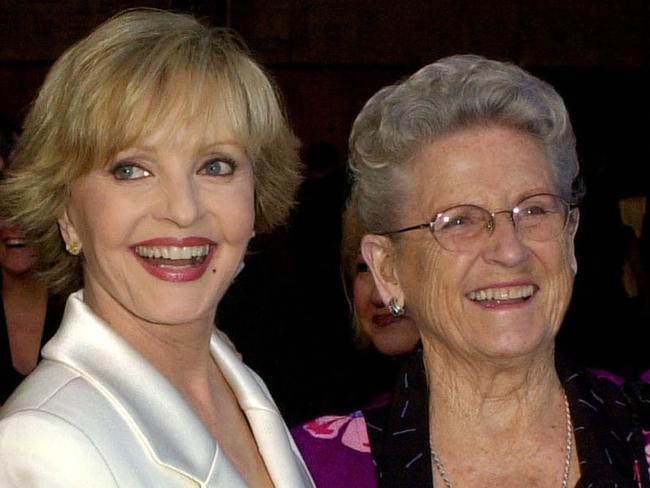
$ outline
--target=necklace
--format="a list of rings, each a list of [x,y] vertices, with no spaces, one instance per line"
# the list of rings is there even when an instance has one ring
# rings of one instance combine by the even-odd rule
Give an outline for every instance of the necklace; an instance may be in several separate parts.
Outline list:
[[[563,471],[562,488],[568,488],[570,469],[573,447],[573,431],[568,400],[563,389],[563,396],[565,408],[566,424],[566,456],[564,462]],[[435,450],[431,441],[430,442],[430,447],[432,464],[438,472],[446,488],[453,488],[453,486],[447,475],[445,468],[439,456]]]

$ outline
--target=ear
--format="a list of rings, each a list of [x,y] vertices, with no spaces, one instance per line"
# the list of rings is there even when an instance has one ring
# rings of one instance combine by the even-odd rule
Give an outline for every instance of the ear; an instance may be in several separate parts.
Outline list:
[[[68,208],[66,207],[62,216],[58,219],[58,223],[60,232],[68,250],[72,247],[77,246],[79,249],[82,244],[77,231],[70,217]]]
[[[395,251],[393,243],[388,237],[371,234],[363,236],[361,243],[361,253],[373,276],[376,287],[384,304],[388,304],[393,297],[399,306],[404,306],[404,295],[397,277],[395,258]]]

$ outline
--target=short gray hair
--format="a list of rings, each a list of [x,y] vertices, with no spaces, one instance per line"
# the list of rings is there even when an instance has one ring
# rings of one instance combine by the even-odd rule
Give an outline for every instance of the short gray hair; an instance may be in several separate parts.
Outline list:
[[[575,203],[582,197],[583,187],[578,182],[579,167],[574,134],[566,107],[560,95],[548,84],[513,64],[496,61],[473,55],[457,55],[442,59],[421,69],[401,82],[382,88],[366,104],[354,122],[350,138],[350,165],[353,181],[352,195],[350,204],[356,208],[360,227],[363,233],[389,232],[395,224],[395,211],[404,197],[400,192],[404,176],[403,165],[425,144],[438,137],[460,129],[487,124],[496,124],[520,130],[536,139],[551,161],[559,184],[561,196]]]

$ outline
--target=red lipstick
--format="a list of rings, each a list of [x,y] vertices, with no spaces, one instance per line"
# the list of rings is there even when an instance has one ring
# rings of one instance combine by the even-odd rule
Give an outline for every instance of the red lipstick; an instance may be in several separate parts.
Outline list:
[[[192,236],[193,237],[179,238],[169,237],[157,238],[143,241],[131,246],[131,251],[138,261],[148,273],[155,277],[164,281],[173,282],[184,282],[195,281],[202,277],[208,268],[217,249],[217,243],[209,239]],[[201,259],[197,260],[184,259],[178,260],[159,258],[149,258],[141,256],[136,252],[136,248],[141,246],[148,247],[184,247],[205,246],[209,246],[208,254]]]
[[[373,324],[379,327],[385,327],[390,325],[394,323],[399,320],[398,318],[389,313],[379,314],[373,315],[372,320]]]

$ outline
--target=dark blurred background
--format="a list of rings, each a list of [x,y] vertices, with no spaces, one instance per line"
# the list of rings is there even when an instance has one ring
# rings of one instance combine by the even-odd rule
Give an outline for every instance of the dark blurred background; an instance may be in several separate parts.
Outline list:
[[[349,312],[341,286],[339,263],[340,217],[347,191],[345,169],[347,137],[352,121],[368,97],[383,86],[445,55],[470,52],[515,62],[553,84],[565,98],[574,123],[588,194],[583,204],[577,244],[579,268],[573,303],[559,340],[559,347],[579,362],[629,375],[650,367],[647,280],[650,224],[642,226],[650,183],[649,93],[650,7],[649,0],[432,0],[240,0],[162,1],[1,0],[0,5],[0,114],[21,120],[53,60],[102,21],[123,8],[145,6],[191,12],[217,25],[229,26],[240,32],[257,58],[273,74],[284,95],[291,121],[302,141],[307,179],[300,193],[300,203],[286,228],[255,239],[245,268],[220,306],[219,325],[229,333],[247,361],[264,377],[290,424],[321,413],[354,408],[391,385],[395,363],[354,347],[349,325]]]

